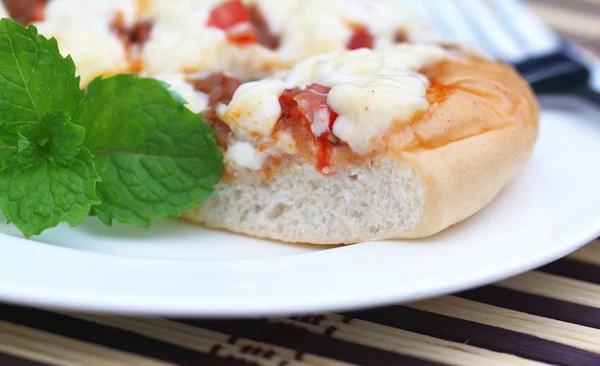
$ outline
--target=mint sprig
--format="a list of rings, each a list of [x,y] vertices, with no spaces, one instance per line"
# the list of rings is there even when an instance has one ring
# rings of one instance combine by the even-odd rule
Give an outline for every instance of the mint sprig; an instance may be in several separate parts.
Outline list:
[[[87,215],[93,205],[101,203],[95,193],[96,184],[99,180],[91,153],[82,144],[85,132],[83,128],[70,122],[68,115],[60,113],[45,115],[40,123],[25,125],[19,129],[18,148],[11,158],[6,160],[0,176],[0,207],[9,221],[15,224],[26,237],[39,234],[47,228],[53,227],[64,221],[73,226],[79,225]]]
[[[80,78],[75,75],[75,66],[70,56],[62,58],[55,39],[49,39],[37,34],[36,28],[32,26],[25,28],[18,23],[8,19],[1,19],[0,24],[0,89],[0,142],[7,144],[15,144],[19,128],[25,124],[40,122],[43,116],[49,113],[61,112],[72,116],[84,97],[84,93],[80,88]]]
[[[87,92],[81,90],[72,58],[61,56],[55,39],[46,39],[32,26],[25,28],[10,19],[1,19],[0,24],[0,105],[0,210],[28,238],[64,222],[76,227],[89,215],[94,215],[109,226],[113,221],[147,227],[153,220],[180,216],[180,212],[194,207],[210,196],[224,169],[222,154],[215,141],[213,132],[199,114],[194,114],[184,106],[185,101],[161,81],[130,74],[117,75],[106,79],[98,78],[89,84]]]
[[[96,155],[95,163],[103,179],[98,185],[97,191],[102,203],[93,208],[94,213],[106,224],[110,225],[113,220],[123,223],[147,227],[152,220],[176,216],[184,209],[190,209],[210,196],[213,185],[218,182],[223,166],[221,153],[215,142],[212,129],[206,123],[199,123],[200,118],[184,106],[184,101],[173,97],[162,82],[154,79],[143,79],[133,75],[118,75],[109,79],[97,79],[90,83],[79,123],[88,131],[84,143]]]

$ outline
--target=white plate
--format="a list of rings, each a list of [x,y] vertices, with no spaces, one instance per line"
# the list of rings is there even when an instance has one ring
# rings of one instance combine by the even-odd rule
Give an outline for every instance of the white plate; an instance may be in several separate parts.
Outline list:
[[[541,135],[531,162],[523,174],[488,207],[470,219],[434,237],[425,240],[376,242],[333,248],[287,245],[207,230],[177,221],[159,222],[149,230],[127,227],[105,228],[92,218],[76,230],[62,225],[33,240],[23,240],[11,226],[0,226],[0,300],[33,305],[93,311],[180,316],[257,316],[345,310],[416,300],[486,284],[525,271],[554,260],[580,247],[600,234],[600,168],[597,163],[600,154],[600,117],[598,112],[573,103],[557,106],[556,101],[550,101],[543,112]]]

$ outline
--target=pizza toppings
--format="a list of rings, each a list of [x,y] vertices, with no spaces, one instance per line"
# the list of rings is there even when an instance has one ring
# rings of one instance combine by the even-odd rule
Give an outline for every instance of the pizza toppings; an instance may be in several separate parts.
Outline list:
[[[256,43],[258,38],[250,19],[248,12],[241,0],[229,0],[213,8],[210,12],[207,24],[210,27],[216,27],[225,31],[229,40],[234,43],[241,44]]]
[[[149,37],[153,26],[153,22],[145,20],[145,21],[137,22],[129,33],[129,42],[134,44],[141,45],[145,44]]]
[[[316,84],[311,84],[294,98],[298,104],[299,110],[310,124],[314,139],[316,166],[317,170],[324,174],[328,175],[333,173],[333,168],[331,163],[333,144],[340,141],[333,135],[332,128],[334,123],[338,116],[327,103],[327,99],[331,88]]]
[[[348,49],[351,50],[363,48],[368,48],[370,49],[374,47],[374,38],[366,27],[362,26],[356,26],[347,46]]]
[[[258,43],[265,47],[273,50],[278,48],[280,41],[279,37],[274,34],[269,30],[269,26],[263,14],[259,8],[255,5],[248,7],[248,13],[251,22],[255,31]]]
[[[170,89],[174,91],[186,101],[186,107],[195,113],[200,113],[206,110],[209,105],[209,99],[207,94],[197,90],[189,81],[187,75],[180,73],[166,73],[157,75],[153,78],[166,82],[170,85]]]
[[[4,0],[3,3],[6,11],[12,19],[26,26],[34,22],[43,21],[45,14],[45,10],[48,0]]]
[[[259,81],[243,83],[235,92],[230,103],[226,106],[222,104],[218,107],[217,112],[222,120],[227,123],[233,132],[244,137],[250,137],[259,138],[271,136],[274,127],[281,115],[281,107],[279,102],[279,98],[285,88],[283,81],[276,79],[264,79]]]
[[[443,60],[446,56],[444,49],[434,45],[411,45],[403,44],[384,51],[364,49],[327,54],[310,58],[296,65],[284,80],[269,78],[258,81],[242,83],[237,79],[219,72],[197,79],[188,79],[198,91],[209,97],[207,116],[217,132],[217,139],[226,152],[232,146],[237,146],[226,155],[230,164],[256,170],[271,156],[296,150],[296,144],[285,151],[281,146],[286,146],[285,139],[292,139],[301,147],[309,144],[309,149],[299,149],[314,156],[317,170],[326,175],[335,173],[334,159],[337,148],[344,146],[357,156],[366,156],[383,146],[385,133],[397,125],[408,124],[414,116],[426,110],[433,101],[427,77],[417,71]],[[249,147],[255,149],[251,154]]]
[[[199,78],[197,77],[190,77],[189,81],[193,86],[197,90],[208,95],[208,103],[213,106],[216,103],[229,103],[233,97],[235,92],[241,84],[241,81],[237,78],[229,76],[223,73],[214,73],[204,77]]]
[[[43,8],[43,16],[38,16],[31,18],[32,24],[38,29],[38,33],[48,37],[56,38],[63,56],[70,55],[76,63],[77,74],[81,76],[81,83],[84,87],[94,78],[100,75],[110,75],[128,70],[129,64],[127,48],[122,37],[133,23],[137,12],[137,0],[105,0],[101,1],[91,0],[55,0],[49,1],[42,7],[41,2],[19,0],[14,3],[30,4],[29,12],[36,10],[38,14]],[[10,1],[5,4],[15,10]]]
[[[204,2],[184,1],[176,3],[164,0],[156,0],[146,4],[140,19],[135,16],[138,0],[96,2],[91,0],[80,0],[77,13],[92,14],[85,22],[73,16],[74,12],[68,9],[69,0],[53,0],[47,10],[46,20],[39,22],[45,34],[57,34],[63,48],[75,58],[84,83],[97,75],[127,70],[158,78],[166,82],[187,101],[188,108],[195,112],[206,111],[206,118],[218,122],[213,125],[230,139],[224,146],[245,142],[251,145],[258,154],[247,154],[255,164],[244,163],[234,155],[248,150],[248,146],[241,145],[231,151],[231,159],[246,165],[257,166],[258,157],[270,156],[272,146],[280,142],[281,131],[298,141],[298,130],[310,142],[318,170],[325,174],[333,173],[334,148],[344,144],[357,155],[367,155],[380,145],[382,137],[394,124],[407,122],[414,114],[427,108],[427,79],[415,72],[424,65],[440,60],[443,56],[436,47],[377,49],[379,45],[392,45],[407,36],[391,14],[380,24],[374,24],[368,14],[381,14],[383,7],[333,0],[325,2],[315,0],[280,2],[273,0],[212,0]],[[259,70],[278,64],[278,58],[294,48],[299,49],[297,55],[319,53],[294,66],[283,80],[272,78],[242,83],[240,77],[252,78],[252,74],[242,75],[237,71]],[[68,23],[84,29],[82,34],[69,27],[60,35],[58,19],[66,19]],[[129,69],[122,64],[131,63],[132,50],[124,44],[140,52],[137,66]],[[273,12],[285,13],[288,21],[282,22]],[[286,124],[292,127],[284,131],[276,127]],[[338,51],[321,54],[332,49]]]
[[[401,29],[396,32],[394,36],[394,42],[397,43],[403,43],[408,41],[409,39],[407,32],[403,29]]]

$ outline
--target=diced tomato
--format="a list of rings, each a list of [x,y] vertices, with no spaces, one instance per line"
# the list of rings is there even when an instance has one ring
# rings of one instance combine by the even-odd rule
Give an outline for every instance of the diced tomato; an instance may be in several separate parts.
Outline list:
[[[348,50],[352,50],[362,48],[374,48],[374,39],[366,27],[360,26],[355,28],[353,33],[347,45]]]
[[[338,114],[333,111],[327,103],[327,98],[330,88],[317,84],[311,84],[302,92],[296,95],[294,99],[298,104],[298,109],[311,124],[311,131],[313,132],[314,138],[316,161],[316,166],[319,171],[326,175],[334,174],[331,164],[333,141],[337,140],[331,131]]]
[[[308,121],[311,123],[317,122],[328,114],[329,119],[327,122],[328,129],[331,130],[333,123],[337,117],[337,115],[327,104],[327,98],[331,88],[316,84],[311,84],[302,92],[296,95],[294,99],[298,104],[299,109]]]
[[[279,119],[281,120],[293,118],[300,118],[304,119],[304,117],[298,108],[298,105],[295,99],[296,96],[302,92],[296,89],[286,89],[281,95],[279,99],[280,104],[282,111],[282,117]]]
[[[235,43],[241,44],[256,43],[258,39],[257,35],[247,10],[241,0],[229,0],[212,9],[209,15],[207,25],[210,27],[217,27],[227,32],[229,40]]]

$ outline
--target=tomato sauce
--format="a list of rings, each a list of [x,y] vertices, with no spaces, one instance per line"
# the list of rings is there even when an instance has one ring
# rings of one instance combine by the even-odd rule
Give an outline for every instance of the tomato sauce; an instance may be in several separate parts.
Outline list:
[[[327,104],[327,97],[331,88],[317,84],[313,84],[308,86],[305,90],[297,94],[294,99],[297,103],[297,107],[308,122],[313,126],[319,121],[314,121],[315,118],[321,118],[321,125],[316,133],[311,129],[313,136],[315,149],[316,167],[322,173],[328,175],[333,173],[332,160],[333,150],[334,144],[338,144],[341,142],[334,135],[332,131],[334,122],[338,116]],[[325,121],[326,127],[322,126]]]
[[[281,94],[279,101],[282,111],[281,116],[274,128],[273,135],[284,131],[291,134],[295,141],[299,154],[314,157],[315,168],[324,175],[331,175],[335,173],[334,162],[359,162],[365,157],[360,157],[353,153],[347,144],[336,137],[332,131],[334,122],[338,116],[327,104],[327,98],[330,88],[315,83],[302,90],[298,89],[287,89]],[[209,108],[204,114],[204,118],[214,131],[217,143],[222,149],[227,149],[227,145],[232,132],[228,125],[220,119],[215,110],[217,103],[230,103],[234,93],[241,84],[240,80],[222,73],[215,73],[206,77],[187,80],[198,90],[209,96]],[[435,79],[437,69],[424,69],[419,71],[423,73],[432,81],[427,91],[427,99],[431,105],[445,101],[451,93],[457,90],[455,86],[442,84]],[[272,171],[281,159],[273,158],[266,169]],[[315,129],[316,118],[324,119],[327,123]],[[417,122],[420,118],[416,116],[411,123]]]

